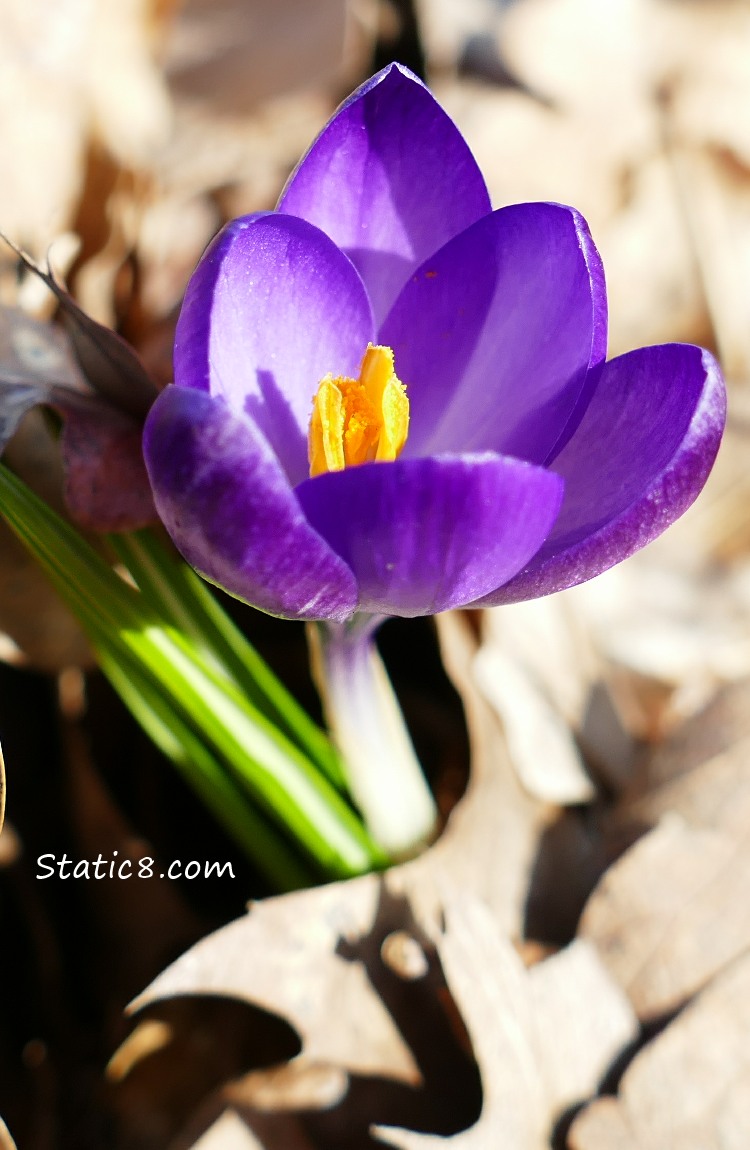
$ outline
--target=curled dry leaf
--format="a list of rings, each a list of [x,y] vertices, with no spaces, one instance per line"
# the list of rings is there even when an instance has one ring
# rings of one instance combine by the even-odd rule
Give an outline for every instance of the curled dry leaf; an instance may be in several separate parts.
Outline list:
[[[40,266],[6,237],[2,236],[28,271],[42,281],[54,295],[61,308],[70,339],[70,344],[77,363],[91,389],[122,411],[136,418],[144,418],[157,394],[156,387],[141,363],[133,348],[115,332],[94,320],[79,307],[73,298],[57,281],[52,273]],[[46,372],[41,378],[49,383],[50,373]],[[60,380],[64,385],[69,380]]]
[[[750,957],[746,953],[715,979],[673,1022],[639,1053],[624,1073],[617,1098],[597,1099],[578,1116],[569,1133],[570,1150],[705,1150],[742,1150],[750,1144],[750,1069],[747,1038],[750,1031]]]
[[[54,325],[33,320],[12,308],[0,311],[0,448],[4,449],[24,413],[37,404],[53,406],[65,420],[61,441],[65,476],[65,500],[68,510],[80,526],[97,531],[133,530],[155,521],[156,515],[140,447],[142,422],[158,391],[133,349],[114,332],[87,316],[51,274],[11,244],[27,270],[45,284],[58,300],[66,323],[69,341]]]

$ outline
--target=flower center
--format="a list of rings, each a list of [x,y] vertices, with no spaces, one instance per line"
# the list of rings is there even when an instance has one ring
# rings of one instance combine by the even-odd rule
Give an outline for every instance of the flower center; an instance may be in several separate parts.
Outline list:
[[[409,422],[409,403],[404,386],[395,374],[393,351],[388,347],[369,344],[362,361],[358,380],[327,374],[320,383],[314,399],[308,439],[308,449],[311,477],[371,461],[393,461],[399,456],[407,437]]]

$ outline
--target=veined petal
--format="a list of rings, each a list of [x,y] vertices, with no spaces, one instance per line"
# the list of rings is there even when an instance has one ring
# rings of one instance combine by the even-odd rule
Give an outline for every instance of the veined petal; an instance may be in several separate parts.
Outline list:
[[[367,464],[318,476],[297,487],[297,495],[307,519],[351,569],[358,581],[361,611],[406,616],[436,613],[472,601],[522,568],[546,538],[557,515],[564,485],[557,475],[517,460],[487,454],[472,456],[448,456]]]
[[[448,451],[494,451],[543,464],[557,451],[583,412],[595,381],[594,369],[606,355],[606,296],[601,261],[582,217],[574,209],[555,204],[533,203],[502,208],[474,224],[424,263],[403,290],[383,326],[380,339],[394,349],[397,370],[407,388],[411,405],[410,437],[404,452],[408,457]]]
[[[305,519],[294,493],[272,451],[249,419],[235,414],[221,397],[215,398],[195,390],[170,386],[159,396],[147,419],[143,440],[144,454],[157,510],[175,544],[187,560],[211,582],[268,613],[292,618],[346,620],[357,607],[357,588],[352,572]]]
[[[392,64],[365,83],[341,106],[298,165],[280,199],[278,210],[310,221],[329,235],[351,258],[367,286],[377,321],[382,319],[410,275],[430,253],[492,209],[482,174],[460,132],[417,77],[400,65]]]
[[[302,219],[268,213],[243,217],[227,225],[212,242],[191,278],[177,327],[175,346],[175,383],[223,397],[233,410],[250,416],[272,447],[293,484],[307,476],[307,432],[313,397],[320,380],[327,374],[355,375],[367,344],[373,339],[372,313],[364,287],[354,266],[326,235]]]
[[[553,466],[566,481],[563,509],[546,543],[517,577],[479,601],[478,605],[496,605],[545,595],[585,581],[620,562],[658,536],[690,506],[703,487],[717,453],[725,421],[726,397],[718,365],[709,353],[688,345],[664,345],[631,352],[607,363],[582,423]]]

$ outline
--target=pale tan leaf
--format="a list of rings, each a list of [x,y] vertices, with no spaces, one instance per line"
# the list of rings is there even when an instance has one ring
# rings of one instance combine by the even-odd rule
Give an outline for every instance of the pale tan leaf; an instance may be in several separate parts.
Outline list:
[[[462,900],[449,903],[446,937],[439,949],[448,980],[468,1026],[482,1074],[484,1094],[481,1118],[474,1127],[453,1137],[449,1144],[457,1150],[483,1150],[500,1145],[519,1150],[547,1147],[553,1118],[575,1101],[592,1094],[613,1056],[636,1035],[637,1023],[627,1002],[610,980],[591,948],[578,943],[526,972],[481,905]],[[379,1131],[387,1143],[410,1150],[443,1146],[443,1140],[406,1131]]]
[[[186,0],[177,8],[167,40],[163,63],[171,88],[179,100],[208,103],[216,111],[236,117],[274,97],[338,79],[342,69],[348,0],[318,0],[313,8],[303,0],[255,0],[251,6],[242,0]]]
[[[237,921],[202,942],[160,976],[133,1005],[134,1010],[158,998],[184,993],[212,993],[236,997],[275,1011],[299,1031],[308,1060],[327,1062],[361,1073],[387,1073],[413,1082],[419,1074],[393,1023],[369,985],[364,967],[341,958],[335,951],[340,938],[365,936],[375,915],[378,893],[378,879],[367,877],[349,884],[344,898],[339,884],[252,905],[248,917]],[[248,954],[254,955],[249,967]]]
[[[569,599],[562,595],[556,595],[483,611],[481,620],[482,632],[481,651],[498,648],[523,665],[538,683],[559,713],[575,728],[580,726],[592,687],[601,675],[601,662],[588,631]]]
[[[620,808],[618,817],[649,825],[670,812],[679,813],[691,826],[717,828],[739,839],[744,836],[750,823],[750,682],[743,680],[725,687],[712,700],[708,706],[676,728],[669,738],[649,755],[644,765],[642,785]]]
[[[289,1146],[292,1132],[304,1147],[305,1113],[317,1112],[323,1125],[309,1127],[310,1146],[335,1146],[344,1132],[366,1127],[385,1111],[430,1115],[437,1104],[431,1079],[437,1065],[451,1057],[443,1037],[437,1049],[436,1009],[443,1009],[444,992],[435,997],[435,959],[430,957],[424,975],[411,967],[405,976],[384,977],[384,952],[390,926],[408,907],[387,889],[398,874],[391,872],[382,888],[374,922],[361,924],[365,934],[337,939],[336,955],[361,958],[363,978],[353,990],[337,974],[339,997],[335,1011],[323,978],[326,955],[316,944],[314,922],[352,927],[351,901],[358,882],[271,900],[277,927],[286,937],[281,964],[271,936],[264,940],[257,922],[259,909],[199,945],[162,976],[136,1004],[152,1001],[163,993],[224,992],[234,976],[234,993],[246,998],[266,994],[266,949],[277,961],[278,983],[289,982],[283,958],[291,949],[299,953],[299,980],[312,1004],[323,993],[328,1015],[315,1018],[308,1007],[302,1054],[286,1066],[254,1072],[224,1087],[203,1106],[174,1148],[192,1146],[203,1132],[220,1128],[228,1108],[245,1121],[267,1150]],[[627,1000],[608,975],[591,947],[581,942],[527,971],[484,904],[446,881],[443,888],[444,924],[433,937],[440,965],[477,1061],[483,1089],[481,1116],[450,1135],[450,1146],[472,1148],[496,1145],[502,1136],[514,1150],[543,1150],[555,1118],[572,1103],[591,1095],[615,1055],[636,1036],[637,1022]],[[341,1040],[347,1025],[355,1030],[363,1053],[373,1047],[364,1025],[378,996],[393,1013],[391,1023],[410,1036],[421,1067],[426,1039],[432,1052],[411,1096],[391,1093],[402,1075],[384,1047],[378,1082],[360,1089],[354,1059]],[[420,1127],[381,1125],[380,1137],[389,1144],[411,1148],[444,1145],[446,1136],[417,1131]],[[241,930],[244,986],[231,972]],[[350,1087],[337,1057],[344,1050],[349,1064]],[[442,1085],[443,1102],[459,1080],[455,1075]],[[309,1051],[326,1051],[335,1061],[319,1062]],[[287,993],[277,987],[270,992],[276,1007]],[[308,926],[304,935],[296,929],[301,912]],[[246,928],[256,915],[255,936]],[[292,1020],[301,1016],[299,996]],[[338,1049],[329,1035],[338,1033]]]
[[[600,150],[613,156],[646,154],[653,148],[657,133],[656,119],[650,103],[649,76],[643,65],[643,48],[649,32],[644,0],[611,0],[604,6],[596,0],[528,0],[510,7],[502,25],[503,52],[513,70],[532,91],[552,101],[555,106],[601,125]],[[617,132],[610,130],[616,116]]]
[[[543,1150],[547,1121],[547,1100],[535,1045],[534,1022],[525,971],[516,953],[499,931],[492,917],[481,904],[464,897],[448,903],[445,937],[440,952],[446,975],[472,1038],[475,1055],[482,1070],[483,1100],[481,1120],[471,1128],[452,1137],[449,1144],[457,1150],[471,1150],[504,1144],[518,1150]],[[409,1150],[435,1150],[446,1142],[440,1137],[380,1127],[377,1133],[387,1144]]]
[[[85,138],[86,108],[77,82],[71,83],[85,38],[85,22],[80,22],[81,6],[73,0],[62,0],[51,12],[48,5],[30,0],[6,0],[0,12],[0,135],[5,155],[14,157],[6,166],[0,192],[0,217],[3,229],[29,246],[44,248],[55,234],[69,226],[82,185]]]
[[[680,147],[678,143],[671,152],[675,180],[682,201],[700,271],[723,368],[729,378],[745,382],[750,380],[750,304],[747,287],[750,264],[750,181],[747,170],[722,151]],[[750,155],[750,140],[748,140],[746,164]],[[745,101],[750,100],[749,82]],[[741,123],[746,118],[734,116]]]
[[[573,804],[591,801],[595,793],[595,787],[584,765],[570,728],[559,713],[553,707],[524,668],[497,648],[491,650],[485,647],[477,654],[474,666],[477,683],[498,714],[503,724],[509,753],[523,786],[539,799],[561,804]]]
[[[495,700],[511,743],[511,756],[527,787],[540,797],[563,803],[586,801],[593,797],[593,782],[581,758],[581,748],[598,773],[615,789],[621,791],[631,776],[635,751],[633,733],[626,724],[610,666],[595,649],[590,628],[571,596],[558,595],[482,612],[482,643],[476,660],[479,682],[490,700]],[[537,710],[537,718],[521,717],[521,698],[517,704],[506,690],[506,677],[500,667],[507,665],[511,682],[521,679],[521,689],[530,706]],[[524,773],[512,747],[519,746],[527,751],[521,758],[527,769]],[[500,664],[493,670],[491,664],[497,659]],[[550,745],[542,747],[540,738]]]
[[[625,1047],[637,1037],[638,1026],[631,1004],[607,971],[594,948],[586,940],[578,939],[553,956],[531,967],[528,976],[548,1105],[552,1114],[558,1114],[595,1093],[606,1070]]]
[[[736,113],[750,101],[750,58],[746,49],[750,31],[750,8],[744,0],[704,0],[688,5],[649,1],[647,7],[650,34],[647,48],[651,68],[666,77],[670,128],[674,136],[689,144],[698,143],[721,149],[728,149],[747,168],[750,164],[750,126],[745,117]]]
[[[498,927],[510,938],[522,936],[529,881],[540,839],[553,814],[548,804],[534,798],[522,789],[506,748],[500,718],[478,689],[472,670],[479,644],[461,615],[452,613],[439,616],[437,622],[443,661],[463,703],[470,740],[472,770],[466,792],[452,813],[445,831],[430,852],[396,873],[406,876],[413,890],[412,874],[420,884],[420,905],[427,916],[428,892],[435,907],[439,907],[441,885],[445,880],[480,898],[494,913]]]
[[[750,907],[746,895],[750,878],[750,843],[721,831],[689,827],[678,815],[670,815],[634,846],[605,875],[586,906],[580,925],[581,936],[593,943],[613,977],[625,989],[640,1018],[654,1018],[677,1008],[750,945]]]
[[[171,127],[172,107],[166,84],[157,62],[152,0],[118,0],[117,4],[96,4],[90,7],[81,79],[89,105],[93,130],[114,157],[125,167],[140,168],[153,159],[167,141]]]
[[[492,36],[496,29],[497,21],[497,12],[491,0],[416,0],[415,5],[418,17],[421,39],[432,68],[456,67],[469,42],[480,35]]]
[[[61,0],[51,8],[44,0],[4,0],[0,12],[0,131],[5,156],[11,156],[0,191],[0,217],[3,229],[41,255],[53,238],[71,225],[84,186],[86,150],[93,132],[121,163],[141,166],[165,140],[169,127],[170,107],[167,92],[155,62],[150,0],[125,0],[116,4],[81,4],[76,0]]]
[[[706,1150],[744,1150],[750,1143],[750,1059],[748,1047],[750,1028],[750,958],[746,954],[725,971],[656,1038],[641,1051],[623,1075],[618,1098],[596,1101],[575,1120],[570,1132],[571,1150]]]

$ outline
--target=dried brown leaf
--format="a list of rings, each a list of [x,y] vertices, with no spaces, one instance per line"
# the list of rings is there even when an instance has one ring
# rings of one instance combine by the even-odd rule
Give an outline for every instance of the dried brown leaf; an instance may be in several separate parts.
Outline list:
[[[594,1101],[575,1121],[569,1134],[571,1150],[665,1150],[743,1150],[750,1142],[750,1066],[747,1037],[750,1032],[750,957],[744,955],[725,971],[656,1038],[640,1052],[624,1074],[617,1099],[609,1098]]]
[[[4,447],[16,430],[21,418],[31,407],[48,400],[53,387],[60,386],[77,390],[85,390],[85,384],[63,333],[52,325],[32,318],[19,309],[0,306],[0,448]]]
[[[252,909],[250,915],[206,940],[161,976],[136,1005],[173,993],[235,993],[281,1010],[282,998],[294,997],[292,1021],[300,1022],[304,1002],[303,1053],[285,1068],[256,1072],[220,1091],[197,1125],[204,1131],[225,1118],[229,1102],[258,1133],[257,1117],[282,1112],[283,1125],[268,1123],[261,1145],[270,1148],[285,1146],[292,1114],[309,1113],[302,1125],[313,1147],[339,1145],[339,1139],[378,1122],[380,1138],[395,1146],[439,1146],[447,1139],[457,1147],[491,1146],[502,1137],[516,1150],[542,1150],[554,1117],[575,1101],[590,1096],[610,1062],[636,1032],[635,1018],[623,994],[615,987],[592,948],[581,942],[527,972],[486,906],[464,890],[444,887],[445,926],[426,945],[427,971],[404,979],[386,969],[383,944],[400,921],[416,943],[421,928],[409,923],[408,904],[388,889],[398,872],[391,872],[380,891],[373,921],[359,925],[366,933],[344,938],[335,931],[354,927],[352,899],[362,907],[362,888],[378,882],[370,879],[272,900]],[[444,1013],[446,992],[452,996],[476,1058],[483,1088],[481,1118],[466,1111],[462,1128],[428,1134],[446,1104],[462,1111],[455,1094],[470,1068],[450,1046]],[[376,1063],[368,1024],[374,1003],[390,1014],[388,1043],[381,1043]],[[357,981],[346,982],[343,965],[335,976],[330,961],[332,942],[335,958],[346,956],[362,964]],[[380,1082],[366,1087],[361,1075],[368,1064]],[[278,980],[272,987],[264,970],[275,960]],[[344,1053],[350,1074],[348,1090],[338,1058]],[[420,1073],[404,1076],[404,1054]],[[435,997],[441,967],[446,979],[446,989]],[[388,1112],[401,1117],[400,1126],[382,1121]],[[321,946],[321,923],[330,935],[329,948]],[[339,987],[337,1008],[331,1012],[331,990]],[[290,974],[289,952],[295,953],[296,974]],[[412,1079],[406,1091],[396,1083]],[[338,1106],[338,1117],[324,1115]]]
[[[726,151],[726,142],[719,146],[723,149],[690,149],[678,143],[670,150],[674,179],[682,201],[693,247],[699,268],[722,365],[728,378],[746,382],[750,379],[750,306],[747,289],[750,264],[750,177],[747,166],[742,168]],[[750,167],[750,140],[744,162]],[[745,99],[750,101],[750,79]],[[735,115],[735,121],[745,120]]]
[[[511,760],[525,788],[541,800],[559,804],[588,802],[596,791],[582,760],[574,735],[582,720],[596,670],[594,655],[561,599],[550,598],[483,613],[482,642],[472,667],[478,686],[501,718]]]
[[[0,135],[5,156],[11,156],[0,191],[0,225],[37,252],[45,250],[52,238],[72,225],[84,186],[87,150],[94,135],[123,164],[141,168],[164,142],[169,127],[170,107],[164,81],[155,63],[154,6],[150,0],[125,0],[121,3],[82,6],[75,0],[59,0],[52,14],[46,0],[5,0],[0,11]]]
[[[640,785],[619,808],[617,818],[649,825],[670,812],[679,814],[690,826],[718,829],[741,839],[750,823],[750,682],[742,680],[722,689],[704,709],[677,727],[667,739],[650,753],[642,765]]]
[[[1,401],[0,449],[4,448],[25,412],[38,403],[53,406],[65,419],[62,441],[66,507],[81,528],[97,531],[135,530],[155,521],[157,517],[142,456],[141,443],[142,421],[158,391],[133,349],[114,332],[89,317],[49,273],[14,247],[25,267],[54,293],[68,322],[69,340],[53,325],[32,320],[15,309],[0,309],[0,397]]]
[[[303,0],[256,0],[250,8],[243,0],[186,0],[176,11],[166,43],[162,66],[177,100],[209,105],[215,113],[237,116],[274,97],[320,84],[327,84],[342,71],[348,0],[320,0],[312,7]]]
[[[13,249],[27,270],[41,280],[55,296],[61,307],[68,330],[73,351],[86,380],[95,393],[108,400],[120,410],[136,418],[144,418],[157,394],[157,389],[133,348],[115,332],[94,320],[81,309],[70,294],[57,282],[52,273],[41,267],[6,237],[2,237]]]
[[[746,896],[750,875],[750,845],[747,840],[719,830],[689,827],[678,815],[670,815],[635,845],[608,872],[590,898],[581,920],[581,935],[595,945],[611,974],[628,994],[640,1018],[654,1018],[676,1009],[750,945],[750,909]]]
[[[299,1031],[308,1060],[330,1063],[365,1074],[389,1073],[408,1082],[418,1077],[412,1057],[403,1044],[388,1013],[370,987],[363,966],[347,961],[335,951],[340,938],[364,936],[374,917],[378,896],[378,880],[368,877],[350,884],[344,899],[339,885],[332,885],[321,890],[290,895],[286,900],[273,899],[251,906],[249,914],[205,940],[165,972],[133,1006],[136,1010],[158,998],[185,993],[221,994],[245,1000],[281,1015]],[[249,967],[248,954],[254,955]]]
[[[746,247],[750,226],[749,134],[743,117],[736,114],[750,94],[750,67],[746,50],[748,10],[743,0],[698,0],[686,5],[659,0],[619,0],[605,8],[594,0],[523,0],[490,15],[486,5],[462,6],[441,0],[450,17],[442,23],[454,40],[483,37],[494,41],[499,61],[522,88],[492,91],[452,81],[437,86],[477,154],[497,204],[527,199],[552,199],[576,204],[588,219],[605,261],[610,291],[611,353],[674,338],[718,343],[727,375],[743,381],[750,375]],[[430,59],[439,66],[445,60],[445,47],[434,34],[435,12],[423,17]]]

